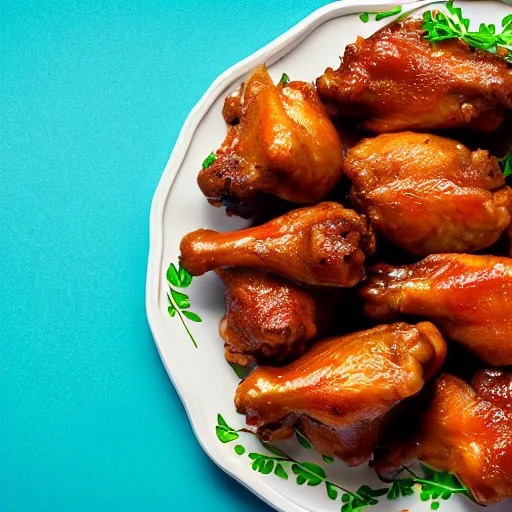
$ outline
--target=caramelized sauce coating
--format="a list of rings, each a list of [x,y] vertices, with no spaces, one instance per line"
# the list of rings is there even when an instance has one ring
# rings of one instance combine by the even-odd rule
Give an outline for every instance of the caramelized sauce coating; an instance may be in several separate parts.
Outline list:
[[[379,265],[370,270],[371,276],[359,292],[365,301],[365,312],[373,318],[382,320],[394,318],[398,314],[415,315],[427,318],[435,323],[446,337],[465,346],[483,361],[492,366],[512,365],[512,258],[456,254],[438,254],[429,256],[417,264],[395,267],[387,265]]]
[[[477,502],[483,505],[489,505],[512,497],[512,417],[510,413],[481,397],[465,382],[450,374],[444,374],[435,382],[433,398],[426,411],[422,414],[418,432],[408,440],[404,439],[397,440],[376,454],[374,466],[378,473],[385,476],[418,460],[438,470],[453,473],[467,487]]]
[[[366,39],[360,38],[353,44],[347,46],[339,70],[328,69],[316,82],[320,96],[337,115],[360,118],[363,128],[380,133],[408,130],[465,127],[484,132],[496,130],[504,118],[504,110],[512,110],[512,68],[501,58],[489,52],[473,49],[461,40],[452,39],[433,44],[422,37],[422,21],[414,18],[409,18],[385,27]]]
[[[357,210],[368,216],[376,232],[382,234],[400,248],[414,254],[424,256],[435,253],[458,252],[472,252],[486,248],[497,242],[501,235],[510,226],[512,211],[512,189],[507,187],[497,159],[483,150],[471,151],[456,141],[435,135],[404,132],[397,134],[384,134],[371,139],[366,139],[349,150],[344,165],[345,174],[352,180],[351,199]]]
[[[332,293],[313,290],[302,289],[297,285],[276,275],[254,269],[240,267],[217,269],[216,273],[221,279],[224,286],[226,306],[226,314],[220,323],[219,332],[225,342],[226,358],[229,362],[244,366],[249,366],[255,363],[279,364],[299,356],[305,351],[306,344],[323,333],[328,327],[336,301]]]
[[[414,326],[403,323],[387,325],[337,338],[332,338],[317,342],[298,360],[282,368],[260,366],[239,385],[235,397],[235,404],[238,412],[246,415],[247,424],[257,428],[258,435],[265,440],[291,436],[293,425],[301,418],[300,424],[308,438],[326,454],[340,457],[352,465],[360,464],[369,458],[380,431],[387,421],[387,413],[403,400],[418,393],[426,382],[441,368],[446,352],[446,345],[439,331],[431,323],[425,322]]]
[[[216,153],[216,160],[211,167],[200,170],[198,177],[199,187],[213,206],[225,206],[227,213],[249,218],[261,209],[262,196],[272,195],[293,203],[312,204],[322,200],[333,188],[341,177],[342,153],[341,141],[312,84],[296,81],[283,85],[274,85],[265,67],[257,68],[240,90],[230,95],[226,99],[223,111],[224,118],[229,125],[227,135],[221,147]]]

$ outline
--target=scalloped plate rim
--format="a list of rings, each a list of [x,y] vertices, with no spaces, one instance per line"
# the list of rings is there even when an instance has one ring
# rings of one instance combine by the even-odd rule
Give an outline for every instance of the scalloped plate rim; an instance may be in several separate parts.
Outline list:
[[[215,464],[273,508],[283,512],[309,512],[311,511],[291,501],[254,473],[248,466],[240,468],[218,442],[205,442],[200,432],[211,428],[211,424],[204,421],[200,408],[192,394],[187,391],[187,378],[181,375],[182,369],[178,363],[172,363],[163,356],[160,345],[168,341],[168,335],[158,309],[158,300],[161,283],[159,273],[162,265],[163,249],[163,223],[162,218],[166,200],[188,150],[196,130],[211,106],[230,83],[245,76],[251,69],[265,62],[271,64],[276,62],[289,53],[304,39],[324,22],[347,15],[367,11],[384,11],[397,5],[408,6],[412,8],[443,2],[434,0],[341,0],[326,5],[316,10],[283,34],[259,50],[230,67],[216,79],[187,116],[158,184],[151,204],[150,217],[148,265],[146,283],[146,311],[149,325],[161,360],[181,400],[195,435],[201,447]],[[512,0],[500,0],[510,6]]]

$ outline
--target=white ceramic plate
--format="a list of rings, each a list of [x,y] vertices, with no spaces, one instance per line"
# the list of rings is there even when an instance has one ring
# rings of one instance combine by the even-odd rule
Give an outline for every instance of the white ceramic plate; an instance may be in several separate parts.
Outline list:
[[[188,295],[191,306],[169,316],[167,295],[169,291],[166,272],[170,263],[177,265],[180,239],[190,231],[201,228],[231,231],[246,227],[247,221],[226,217],[223,210],[210,207],[195,182],[203,159],[220,145],[227,132],[221,113],[224,97],[238,86],[255,66],[266,63],[275,82],[284,71],[294,80],[312,81],[329,66],[336,67],[346,45],[353,42],[359,34],[366,37],[391,21],[391,17],[376,23],[373,16],[366,25],[359,20],[359,13],[370,11],[388,11],[398,4],[404,4],[403,11],[433,4],[426,1],[347,0],[330,4],[318,10],[270,44],[225,72],[215,81],[187,118],[154,196],[150,219],[150,247],[146,296],[148,318],[161,358],[184,404],[197,438],[208,455],[223,469],[276,509],[289,512],[320,512],[339,511],[344,504],[340,489],[336,501],[329,499],[324,481],[318,486],[298,485],[290,463],[281,464],[290,477],[286,480],[273,473],[263,474],[251,469],[252,460],[247,454],[254,452],[270,455],[253,436],[243,433],[229,442],[221,443],[217,435],[218,414],[235,430],[244,427],[244,417],[234,412],[233,397],[239,380],[224,358],[223,342],[218,334],[218,324],[225,311],[221,283],[213,273],[195,279],[186,289],[174,286],[175,291]],[[367,466],[349,469],[340,461],[327,465],[315,450],[302,448],[295,440],[282,445],[287,453],[297,460],[315,462],[324,469],[327,480],[352,491],[365,484],[374,489],[386,487]],[[512,12],[511,7],[492,1],[458,1],[459,5],[475,27],[481,22],[500,24],[504,16]],[[378,498],[378,504],[367,508],[370,512],[430,511],[433,501],[422,502],[417,490],[414,495],[389,501],[385,495]],[[467,512],[481,509],[462,496],[454,495],[447,501],[440,501],[440,511]],[[510,502],[488,508],[494,512],[504,512],[512,507]],[[225,427],[218,429],[226,441],[236,436]],[[234,447],[244,446],[244,454],[236,454]],[[196,322],[190,311],[199,316],[203,322]],[[174,294],[178,301],[185,301],[185,297]]]

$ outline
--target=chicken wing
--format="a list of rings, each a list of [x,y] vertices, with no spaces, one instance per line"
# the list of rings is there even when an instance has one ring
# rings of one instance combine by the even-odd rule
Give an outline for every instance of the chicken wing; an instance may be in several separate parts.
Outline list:
[[[227,97],[223,112],[225,120],[230,124],[226,139],[216,154],[214,164],[200,171],[198,177],[199,187],[212,205],[219,207],[225,205],[227,213],[247,218],[258,212],[258,204],[264,195],[272,195],[291,202],[303,204],[312,204],[321,200],[331,191],[341,177],[342,151],[341,141],[322,104],[312,84],[297,81],[274,85],[265,67],[257,68],[240,90]]]
[[[322,334],[328,326],[335,303],[335,298],[332,293],[301,289],[297,285],[278,276],[254,269],[240,267],[217,269],[216,272],[223,282],[226,302],[226,314],[220,323],[219,332],[225,342],[226,358],[229,362],[244,366],[250,366],[257,362],[262,363],[280,364],[303,353],[308,342]]]
[[[483,150],[471,151],[456,141],[433,135],[408,132],[397,134],[384,134],[372,139],[366,139],[349,150],[344,165],[344,172],[352,181],[353,186],[350,197],[356,208],[370,218],[373,228],[401,248],[411,253],[424,256],[435,253],[458,252],[471,252],[488,247],[496,242],[511,222],[512,204],[512,189],[507,187],[497,159]]]
[[[477,372],[472,381],[472,386],[478,395],[485,400],[508,412],[512,415],[512,372],[495,369],[485,369]]]
[[[354,44],[347,46],[339,70],[328,69],[316,82],[320,96],[336,114],[362,119],[363,128],[380,133],[401,131],[411,129],[431,129],[465,127],[480,131],[494,131],[503,120],[505,109],[512,110],[512,70],[503,59],[489,52],[473,49],[461,40],[453,39],[432,44],[424,38],[421,20],[410,18],[387,26],[366,39],[359,37]]]
[[[369,271],[373,275],[361,289],[360,293],[365,301],[365,312],[371,317],[377,319],[392,319],[399,313],[426,317],[437,325],[445,337],[463,345],[490,366],[504,366],[512,364],[512,259],[504,257],[442,254],[429,256],[417,264],[399,267],[380,265]]]
[[[275,272],[294,280],[308,284],[342,287],[352,287],[365,277],[364,265],[365,254],[372,254],[375,249],[374,234],[365,217],[334,202],[324,202],[312,207],[298,209],[264,224],[233,233],[220,233],[215,231],[201,229],[185,235],[180,245],[181,254],[180,261],[183,267],[195,277],[218,267],[239,266],[252,267]]]
[[[444,360],[446,349],[444,340],[434,325],[425,322],[414,326],[403,323],[381,326],[370,330],[317,342],[298,360],[283,368],[259,367],[239,385],[235,397],[235,404],[238,412],[246,415],[247,424],[257,429],[257,434],[264,440],[290,437],[297,421],[310,441],[326,454],[339,456],[350,465],[358,465],[368,459],[391,409],[404,399],[418,393],[426,382],[439,370]]]
[[[476,501],[483,505],[496,503],[512,496],[512,415],[501,408],[478,396],[468,384],[453,375],[444,374],[435,383],[433,400],[418,422],[418,432],[409,439],[399,439],[376,452],[373,464],[377,472],[385,477],[418,460],[438,470],[453,473],[468,488]]]

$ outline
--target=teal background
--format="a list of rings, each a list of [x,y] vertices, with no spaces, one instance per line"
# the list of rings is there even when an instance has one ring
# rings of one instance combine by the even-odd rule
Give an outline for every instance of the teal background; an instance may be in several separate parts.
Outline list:
[[[144,295],[148,245],[148,220],[151,198],[185,117],[213,80],[228,67],[263,46],[325,2],[319,0],[217,1],[151,1],[99,2],[3,1],[0,10],[1,79],[0,116],[1,227],[0,412],[0,511],[162,510],[175,511],[266,511],[270,509],[218,469],[202,451],[194,437],[181,404],[161,364],[146,322]]]

